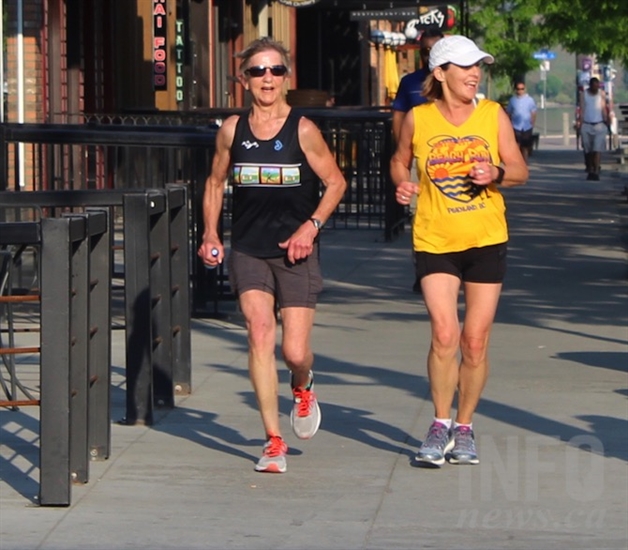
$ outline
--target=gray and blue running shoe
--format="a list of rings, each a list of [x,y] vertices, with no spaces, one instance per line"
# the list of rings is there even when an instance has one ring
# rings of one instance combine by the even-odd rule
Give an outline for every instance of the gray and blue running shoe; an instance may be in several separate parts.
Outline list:
[[[420,466],[435,467],[439,467],[445,463],[445,455],[454,447],[454,442],[451,429],[448,429],[446,425],[435,421],[430,427],[428,433],[417,454],[415,460]]]
[[[479,460],[475,444],[473,430],[467,426],[459,426],[453,429],[453,435],[455,444],[449,457],[449,462],[452,464],[457,464],[461,465],[466,464],[478,464]]]

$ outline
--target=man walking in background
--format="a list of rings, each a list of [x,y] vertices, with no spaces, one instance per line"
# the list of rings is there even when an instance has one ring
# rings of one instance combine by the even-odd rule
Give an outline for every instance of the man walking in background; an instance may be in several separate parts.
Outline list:
[[[587,174],[587,180],[599,181],[600,175],[601,152],[605,149],[605,142],[609,121],[609,113],[605,91],[600,89],[600,82],[598,78],[594,77],[590,79],[588,89],[579,93],[579,112],[580,116],[576,122],[580,131],[585,159],[585,163]]]
[[[515,133],[516,140],[519,145],[522,154],[527,163],[533,145],[533,129],[536,121],[537,107],[534,100],[526,91],[526,87],[523,81],[518,80],[515,84],[515,93],[510,99],[506,110],[511,120]]]

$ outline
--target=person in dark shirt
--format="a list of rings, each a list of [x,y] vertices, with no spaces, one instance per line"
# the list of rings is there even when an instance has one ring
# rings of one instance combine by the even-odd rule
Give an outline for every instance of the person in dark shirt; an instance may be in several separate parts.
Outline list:
[[[420,51],[421,67],[413,72],[406,75],[401,79],[395,98],[392,104],[393,115],[392,122],[392,130],[395,143],[399,143],[400,132],[403,121],[406,115],[412,108],[428,101],[423,94],[423,85],[426,78],[430,73],[428,65],[430,52],[435,43],[443,37],[443,33],[439,28],[433,27],[429,27],[423,31],[419,40]],[[421,294],[420,280],[417,278],[414,282],[412,289],[414,293]]]
[[[312,121],[293,113],[285,98],[290,69],[288,52],[281,43],[267,37],[254,41],[237,56],[241,59],[238,78],[251,97],[251,108],[246,114],[232,116],[226,119],[218,132],[211,172],[206,182],[203,200],[204,234],[197,254],[208,267],[214,267],[223,261],[226,253],[218,231],[226,179],[233,185],[233,207],[228,274],[232,289],[237,296],[247,326],[249,346],[249,375],[257,400],[266,437],[263,453],[255,467],[256,471],[278,473],[286,472],[287,446],[281,435],[278,401],[278,377],[275,353],[277,325],[276,303],[279,307],[282,329],[282,356],[291,373],[293,407],[290,417],[294,434],[301,439],[310,439],[320,427],[321,413],[313,387],[312,369],[314,358],[310,342],[317,299],[322,287],[318,250],[319,232],[344,195],[346,182],[320,131]],[[325,192],[320,197],[319,182],[325,186]]]
[[[401,126],[406,113],[416,106],[426,102],[428,100],[424,97],[422,88],[425,79],[430,73],[428,66],[429,56],[431,49],[436,42],[443,37],[442,31],[438,28],[434,28],[430,27],[423,31],[419,41],[420,50],[421,67],[413,72],[406,75],[401,79],[398,89],[392,104],[393,116],[392,122],[393,134],[396,143],[398,143]]]

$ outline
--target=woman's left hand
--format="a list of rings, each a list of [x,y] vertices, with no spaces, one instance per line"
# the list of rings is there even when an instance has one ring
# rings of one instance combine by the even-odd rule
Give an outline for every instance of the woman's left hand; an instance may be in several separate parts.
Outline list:
[[[319,231],[314,226],[309,220],[303,223],[299,229],[287,240],[277,245],[286,252],[287,258],[290,263],[294,264],[298,261],[306,258],[313,252],[314,240]]]
[[[486,186],[493,182],[494,178],[493,174],[493,170],[494,166],[487,162],[479,162],[474,165],[469,172],[469,176],[471,180],[474,184],[479,185]]]

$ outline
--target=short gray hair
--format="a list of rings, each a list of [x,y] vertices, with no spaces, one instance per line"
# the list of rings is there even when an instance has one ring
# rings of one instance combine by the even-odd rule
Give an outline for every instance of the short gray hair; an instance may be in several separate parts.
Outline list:
[[[286,49],[281,42],[276,41],[270,37],[263,37],[253,41],[242,51],[235,54],[235,57],[241,59],[239,69],[242,74],[247,67],[251,58],[258,53],[270,50],[273,50],[277,52],[281,55],[283,64],[290,70],[290,63],[289,50]]]

